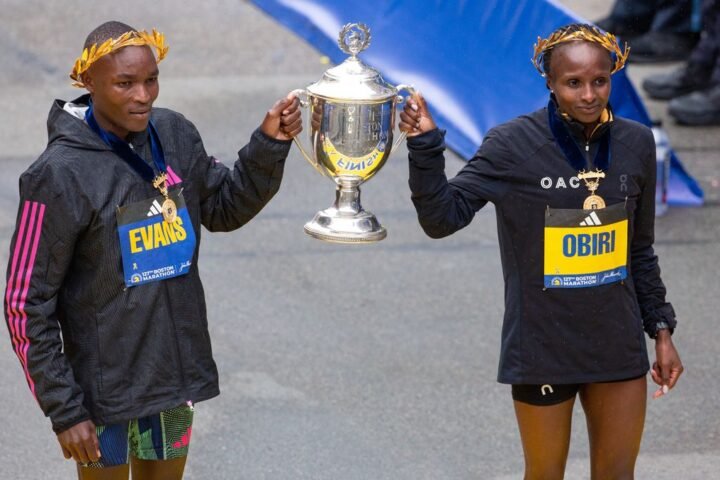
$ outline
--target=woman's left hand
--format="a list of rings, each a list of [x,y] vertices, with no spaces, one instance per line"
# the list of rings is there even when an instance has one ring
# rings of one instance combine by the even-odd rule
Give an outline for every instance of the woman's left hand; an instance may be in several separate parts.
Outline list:
[[[661,330],[658,335],[655,341],[656,359],[651,370],[651,375],[654,382],[660,386],[653,396],[653,398],[658,398],[668,393],[675,385],[684,370],[681,360],[674,346],[670,332],[667,330]]]

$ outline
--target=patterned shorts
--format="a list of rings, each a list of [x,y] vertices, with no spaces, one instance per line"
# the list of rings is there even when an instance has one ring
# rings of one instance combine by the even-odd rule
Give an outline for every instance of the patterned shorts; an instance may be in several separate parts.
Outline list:
[[[153,415],[132,420],[128,422],[106,425],[96,427],[100,448],[101,457],[98,462],[90,463],[84,466],[92,468],[102,468],[128,464],[130,455],[142,460],[164,460],[183,457],[187,456],[191,436],[194,408],[190,405],[183,405]]]

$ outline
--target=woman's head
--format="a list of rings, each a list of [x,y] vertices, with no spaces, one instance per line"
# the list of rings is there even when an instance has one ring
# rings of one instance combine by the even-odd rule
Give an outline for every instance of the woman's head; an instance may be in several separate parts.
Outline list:
[[[629,51],[627,47],[622,51],[614,36],[602,33],[594,27],[582,24],[571,24],[557,30],[546,39],[538,39],[533,60],[536,67],[546,79],[547,86],[554,94],[560,110],[586,125],[596,124],[607,106],[610,93],[611,75],[623,67]]]

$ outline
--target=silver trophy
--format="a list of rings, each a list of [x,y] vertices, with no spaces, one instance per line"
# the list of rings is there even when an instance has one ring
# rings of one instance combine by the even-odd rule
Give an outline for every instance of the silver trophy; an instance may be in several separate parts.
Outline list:
[[[403,131],[393,145],[393,131],[396,105],[405,99],[397,94],[403,88],[413,94],[411,87],[405,85],[391,86],[384,81],[378,71],[366,65],[357,58],[358,53],[369,47],[370,34],[367,26],[360,23],[346,24],[340,32],[338,43],[341,49],[350,56],[341,64],[326,71],[321,79],[304,89],[296,90],[303,106],[311,108],[310,137],[312,148],[309,155],[296,136],[295,142],[309,163],[322,174],[331,178],[336,183],[336,199],[334,205],[317,213],[304,227],[305,232],[315,238],[335,243],[361,243],[376,242],[386,237],[386,231],[373,214],[363,209],[360,202],[360,185],[376,174],[385,163],[392,149],[406,137]]]

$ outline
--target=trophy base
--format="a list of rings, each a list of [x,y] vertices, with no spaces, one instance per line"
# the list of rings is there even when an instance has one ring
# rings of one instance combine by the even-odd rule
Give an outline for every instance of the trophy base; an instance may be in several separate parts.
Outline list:
[[[381,225],[373,214],[363,210],[351,216],[339,213],[336,208],[331,207],[316,214],[313,220],[305,224],[304,231],[309,235],[317,239],[329,242],[346,244],[371,243],[379,241],[385,238],[387,234],[386,229]]]

